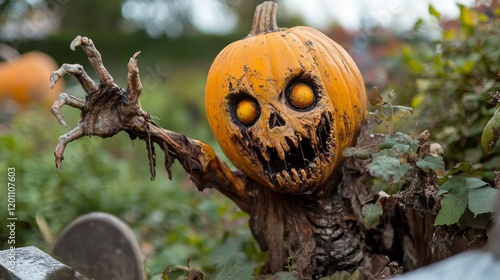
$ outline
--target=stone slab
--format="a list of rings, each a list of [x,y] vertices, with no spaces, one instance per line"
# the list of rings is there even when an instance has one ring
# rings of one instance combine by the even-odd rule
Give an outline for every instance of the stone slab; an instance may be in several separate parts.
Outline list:
[[[23,247],[12,250],[9,249],[0,251],[0,280],[72,280],[74,279],[83,280],[87,279],[70,267],[61,263],[36,247],[32,246]]]

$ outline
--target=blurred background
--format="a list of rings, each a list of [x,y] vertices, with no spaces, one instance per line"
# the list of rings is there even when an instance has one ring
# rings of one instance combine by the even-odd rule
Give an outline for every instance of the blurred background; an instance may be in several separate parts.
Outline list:
[[[224,157],[217,145],[206,120],[203,101],[205,79],[212,60],[227,44],[245,37],[250,30],[254,8],[263,1],[223,0],[86,0],[0,0],[0,169],[5,175],[8,167],[16,167],[16,247],[34,245],[47,251],[63,227],[80,215],[94,211],[104,211],[117,215],[132,227],[144,253],[149,277],[157,280],[166,267],[188,263],[210,274],[214,272],[215,264],[231,256],[258,269],[265,259],[250,235],[246,217],[227,199],[212,191],[198,192],[180,167],[175,164],[173,180],[169,180],[159,165],[156,181],[150,181],[145,145],[138,141],[131,142],[125,133],[109,139],[83,138],[68,146],[61,173],[54,168],[53,150],[59,137],[78,122],[79,110],[68,108],[63,109],[69,128],[63,128],[49,113],[50,104],[61,90],[82,98],[84,94],[74,78],[68,76],[55,91],[48,91],[49,73],[63,63],[81,63],[91,76],[96,77],[81,49],[71,52],[68,44],[78,35],[89,36],[102,54],[105,65],[119,85],[125,86],[128,58],[140,49],[139,67],[144,88],[141,100],[143,108],[151,114],[159,125],[213,145],[220,156]],[[500,12],[498,0],[430,1],[395,0],[315,1],[280,0],[277,24],[281,27],[308,25],[321,30],[343,46],[352,55],[362,72],[368,89],[374,87],[392,103],[414,107],[414,116],[397,124],[400,131],[416,135],[428,128],[432,138],[443,146],[447,169],[462,161],[473,163],[475,175],[493,183],[495,169],[500,171],[500,154],[498,144],[491,155],[486,155],[480,145],[480,133],[493,112],[488,93],[500,91]],[[5,228],[0,228],[1,248],[7,248]],[[2,201],[0,219],[5,221],[7,210]],[[36,59],[32,52],[45,53]],[[33,67],[36,60],[45,67]]]

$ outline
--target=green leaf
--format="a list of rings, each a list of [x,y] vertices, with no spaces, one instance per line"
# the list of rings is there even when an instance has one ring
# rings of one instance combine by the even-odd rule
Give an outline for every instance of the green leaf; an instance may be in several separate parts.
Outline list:
[[[441,208],[437,216],[434,225],[449,225],[457,223],[464,212],[467,206],[468,198],[466,192],[456,193],[455,194],[451,193],[444,194],[443,198],[441,201]]]
[[[378,202],[375,204],[370,203],[363,206],[362,210],[363,222],[364,226],[368,229],[372,228],[379,220],[381,215],[383,214],[383,210],[381,205]]]
[[[481,180],[477,178],[471,177],[467,177],[464,179],[465,187],[469,189],[473,189],[485,186],[485,185],[489,185],[488,183]]]
[[[482,133],[481,138],[481,143],[484,150],[486,154],[490,154],[493,150],[496,144],[500,137],[500,106],[498,104],[492,117],[485,126]]]
[[[473,26],[476,24],[472,10],[468,8],[464,5],[460,4],[461,5],[458,5],[460,10],[460,14],[459,18],[461,23],[466,26]]]
[[[448,178],[443,184],[442,184],[440,189],[443,190],[448,191],[451,193],[460,193],[466,191],[466,187],[465,178],[467,178],[463,175],[459,175]]]
[[[356,147],[349,147],[343,150],[343,156],[346,157],[350,157],[354,156],[359,159],[364,160],[370,158],[370,152],[365,149]]]
[[[445,165],[442,157],[440,157],[426,156],[425,158],[417,161],[416,163],[417,167],[424,171],[424,172],[428,172],[432,169],[435,173],[436,172],[444,171]]]
[[[471,168],[472,168],[472,164],[468,162],[461,162],[457,164],[447,173],[448,176],[453,175],[460,173],[466,173],[470,172]]]
[[[481,187],[482,187],[489,184],[488,183],[474,177],[468,177],[464,174],[460,174],[462,175],[458,175],[448,178],[449,179],[441,185],[441,190],[446,190],[450,192],[451,193],[460,193],[467,189],[473,189]]]
[[[325,277],[319,279],[321,280],[357,280],[366,279],[366,278],[365,274],[360,271],[360,269],[355,270],[352,274],[346,271],[338,271],[336,272],[332,275]]]
[[[410,137],[406,134],[399,132],[393,134],[389,134],[385,135],[385,139],[377,145],[381,150],[387,149],[391,149],[395,150],[399,152],[407,155],[411,151],[415,152],[418,147],[418,141]]]
[[[447,29],[449,30],[444,30],[443,33],[443,39],[446,40],[451,40],[455,38],[456,36],[457,31],[453,29]]]
[[[360,149],[356,152],[355,157],[358,159],[365,160],[370,158],[370,153],[368,151],[363,149]]]
[[[371,163],[367,165],[371,175],[380,178],[386,182],[392,184],[399,183],[401,179],[406,173],[410,169],[410,165],[407,163],[401,164],[399,159],[387,156],[380,156],[373,159]]]
[[[253,267],[249,265],[240,265],[236,263],[236,256],[232,256],[222,263],[218,263],[216,266],[216,273],[215,280],[227,280],[240,279],[244,280],[246,279],[250,280],[253,279]]]
[[[474,188],[469,191],[469,209],[476,215],[485,213],[489,213],[493,212],[495,203],[497,198],[498,198],[498,194],[499,190],[498,189],[494,189],[490,187],[483,187],[479,188]]]
[[[413,113],[413,109],[414,108],[405,106],[399,105],[384,104],[381,108],[381,112],[386,116],[390,118],[393,122],[398,122],[400,119],[405,118],[411,117]]]
[[[429,5],[429,13],[435,17],[439,20],[441,15],[440,12],[439,12],[431,5]]]
[[[346,157],[350,157],[355,155],[358,150],[358,148],[354,147],[348,147],[343,150],[343,156]]]

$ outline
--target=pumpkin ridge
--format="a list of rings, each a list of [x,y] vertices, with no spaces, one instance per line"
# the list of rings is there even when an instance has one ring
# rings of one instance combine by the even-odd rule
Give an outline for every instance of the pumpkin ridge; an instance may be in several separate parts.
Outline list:
[[[346,91],[351,93],[345,98],[345,96],[336,96],[336,98],[344,98],[348,105],[343,108],[347,112],[346,116],[357,116],[358,113],[353,105],[355,105],[363,107],[366,102],[366,94],[364,94],[364,84],[354,72],[360,72],[355,63],[345,50],[337,43],[327,36],[309,27],[295,27],[290,29],[291,32],[296,31],[298,37],[299,37],[304,41],[311,40],[320,48],[315,51],[321,52],[323,56],[327,57],[334,63],[328,63],[325,67],[330,70],[329,73],[334,72],[340,74],[335,81],[333,76],[329,79],[333,82],[344,87]],[[364,118],[364,114],[358,118],[356,118],[352,121],[359,122]],[[358,131],[346,128],[346,133],[355,133]],[[355,94],[356,98],[354,100],[352,95]],[[355,128],[360,124],[354,124]]]

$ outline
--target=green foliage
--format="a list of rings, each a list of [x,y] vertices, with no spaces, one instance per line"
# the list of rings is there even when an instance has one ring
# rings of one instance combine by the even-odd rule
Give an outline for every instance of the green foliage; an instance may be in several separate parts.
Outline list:
[[[477,178],[468,176],[467,174],[462,173],[448,178],[441,186],[440,194],[444,195],[441,201],[441,208],[435,221],[435,225],[445,225],[458,224],[467,207],[475,216],[481,214],[494,212],[494,203],[498,195],[498,189],[494,189],[489,186],[489,184]]]
[[[232,256],[225,261],[225,262],[217,264],[217,269],[215,279],[218,280],[225,280],[240,279],[244,280],[248,279],[249,280],[253,279],[252,275],[253,271],[253,267],[247,264],[245,265],[238,264],[235,257]]]
[[[367,166],[373,176],[377,177],[381,179],[387,183],[392,185],[400,182],[403,177],[410,168],[409,163],[401,163],[400,160],[391,156],[374,154],[377,157],[374,157],[371,163]]]
[[[416,166],[425,172],[428,173],[432,171],[437,172],[443,171],[445,168],[443,158],[439,156],[438,157],[430,156],[426,156],[425,158],[421,159],[420,159],[416,162]]]
[[[481,138],[481,143],[483,148],[487,154],[491,154],[493,151],[500,137],[500,102],[496,107],[496,108],[492,117],[485,126],[482,133]]]
[[[372,228],[379,220],[381,215],[383,214],[383,209],[380,203],[381,202],[378,202],[374,204],[373,203],[369,203],[363,206],[362,210],[363,222],[364,226],[368,229]]]
[[[322,278],[319,280],[354,280],[367,279],[367,275],[363,274],[358,268],[357,270],[352,273],[352,274],[346,271],[340,271],[336,272],[332,275],[327,277]]]
[[[387,132],[376,145],[378,147],[353,147],[343,150],[343,156],[354,156],[361,159],[367,159],[371,158],[371,162],[366,166],[371,175],[375,178],[374,183],[378,181],[388,186],[382,190],[395,195],[405,183],[411,182],[413,176],[418,176],[417,169],[427,174],[441,174],[439,181],[441,186],[438,195],[442,196],[440,209],[435,221],[435,225],[448,225],[459,224],[471,225],[475,224],[484,228],[486,224],[475,220],[478,215],[492,213],[494,203],[498,195],[499,190],[493,188],[486,182],[469,174],[472,168],[472,164],[465,162],[456,165],[445,174],[445,162],[441,156],[433,155],[430,151],[430,145],[427,141],[429,134],[423,133],[418,140],[407,134],[400,132],[394,132],[394,125],[400,121],[400,117],[394,117],[395,113],[392,108],[397,107],[384,100],[374,88],[369,94],[369,100],[372,106],[378,107],[377,111],[372,115],[386,123]],[[385,200],[387,194],[381,194],[377,203],[366,203],[362,209],[363,223],[368,230],[376,225],[383,213],[383,206],[380,200]],[[389,112],[379,113],[381,108],[390,108]],[[387,125],[390,122],[392,126]]]
[[[62,229],[80,215],[95,211],[104,211],[118,216],[130,226],[147,256],[145,265],[150,279],[160,279],[165,268],[183,264],[190,258],[192,266],[201,269],[210,277],[215,274],[215,261],[236,254],[240,263],[255,266],[263,265],[264,259],[252,237],[247,224],[248,216],[244,214],[228,199],[213,191],[198,192],[179,165],[174,164],[172,181],[168,180],[166,172],[161,171],[163,165],[158,165],[156,181],[150,181],[145,144],[140,141],[131,141],[125,133],[107,139],[83,138],[68,145],[61,173],[55,168],[53,154],[58,136],[68,132],[68,128],[60,126],[45,108],[30,108],[25,114],[17,116],[8,126],[2,126],[0,132],[0,170],[5,170],[9,167],[16,167],[16,216],[18,220],[16,231],[16,247],[34,245],[50,253],[50,244]],[[191,70],[188,74],[180,68],[174,79],[182,84],[168,85],[158,84],[155,89],[144,90],[145,97],[142,101],[144,108],[151,108],[159,123],[166,128],[183,132],[189,136],[212,144],[217,149],[214,138],[203,120],[203,100],[198,97],[203,94],[204,72]],[[78,121],[78,111],[67,107],[64,112],[68,126]],[[4,229],[0,229],[2,249],[7,248]],[[6,204],[1,204],[0,219],[6,220]],[[177,96],[171,91],[172,87],[188,94]],[[183,109],[183,120],[171,114],[179,113]],[[175,271],[171,274],[173,279],[184,271]],[[78,94],[75,88],[67,88],[68,92]]]
[[[447,166],[452,166],[457,162],[467,161],[481,164],[475,166],[475,175],[493,183],[494,170],[500,170],[500,145],[496,145],[498,137],[494,132],[499,114],[494,113],[496,104],[488,104],[490,94],[497,92],[500,87],[500,80],[498,64],[500,60],[500,20],[494,11],[487,15],[459,4],[460,16],[457,22],[442,21],[440,37],[431,39],[421,34],[427,34],[422,24],[416,24],[414,33],[407,34],[411,43],[402,45],[399,60],[407,67],[402,67],[397,63],[397,80],[402,82],[394,87],[398,93],[397,102],[411,105],[414,109],[414,116],[408,123],[407,129],[413,129],[416,123],[419,129],[431,131],[431,137],[443,146]],[[429,6],[429,12],[435,19],[441,20],[440,13],[433,6]],[[486,152],[481,149],[481,142]],[[479,138],[483,133],[483,139]]]

